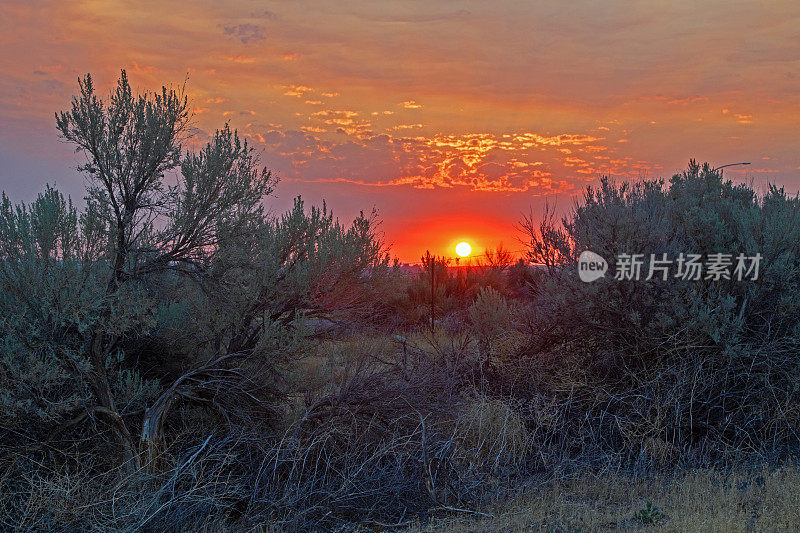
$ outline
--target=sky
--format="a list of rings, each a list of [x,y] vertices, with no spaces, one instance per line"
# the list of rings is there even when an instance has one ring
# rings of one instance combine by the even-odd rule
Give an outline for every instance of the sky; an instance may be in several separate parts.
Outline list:
[[[665,2],[557,1],[301,1],[5,1],[0,6],[0,187],[15,201],[30,201],[49,182],[79,201],[86,181],[74,170],[83,160],[56,135],[54,113],[67,108],[80,76],[91,73],[101,94],[108,94],[124,67],[135,90],[143,91],[185,84],[194,111],[192,144],[201,144],[226,121],[248,139],[281,182],[265,203],[272,213],[287,209],[298,194],[311,204],[325,201],[343,221],[376,208],[385,240],[400,260],[415,263],[426,249],[452,257],[456,242],[468,240],[476,253],[502,244],[509,250],[521,249],[516,226],[524,213],[540,214],[547,203],[567,212],[585,188],[606,175],[618,181],[672,176],[692,158],[718,165],[746,161],[751,165],[726,168],[726,176],[761,189],[774,182],[794,193],[800,189],[800,2],[680,1]]]

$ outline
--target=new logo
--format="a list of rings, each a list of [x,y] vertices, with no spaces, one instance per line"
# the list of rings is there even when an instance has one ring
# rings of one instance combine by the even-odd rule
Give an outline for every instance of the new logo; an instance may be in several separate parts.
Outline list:
[[[581,253],[578,259],[578,273],[581,280],[585,282],[591,282],[603,277],[608,269],[608,264],[604,258],[592,251],[586,250]]]

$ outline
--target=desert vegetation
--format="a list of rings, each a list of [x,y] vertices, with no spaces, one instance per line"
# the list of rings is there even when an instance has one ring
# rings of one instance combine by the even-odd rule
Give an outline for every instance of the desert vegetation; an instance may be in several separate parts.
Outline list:
[[[301,198],[283,215],[267,211],[275,179],[236,131],[223,124],[201,149],[184,150],[191,123],[190,103],[178,88],[135,95],[123,70],[116,89],[104,99],[86,75],[68,109],[56,115],[57,133],[81,153],[87,186],[82,209],[50,185],[30,204],[0,201],[0,522],[3,529],[77,531],[442,529],[567,531],[646,527],[697,530],[796,527],[796,455],[800,442],[800,199],[773,185],[763,195],[696,161],[670,179],[591,185],[561,221],[552,212],[520,218],[520,236],[527,254],[520,260],[500,247],[467,268],[427,255],[424,268],[410,274],[391,261],[374,212],[342,224],[326,206],[307,206]],[[620,253],[762,255],[758,279],[579,280],[576,262],[586,249],[613,261]],[[703,503],[686,496],[699,487],[710,496]]]

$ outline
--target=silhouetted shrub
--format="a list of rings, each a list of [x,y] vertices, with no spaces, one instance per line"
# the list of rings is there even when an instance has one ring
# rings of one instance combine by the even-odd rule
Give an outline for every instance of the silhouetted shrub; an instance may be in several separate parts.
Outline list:
[[[691,161],[688,171],[673,177],[667,187],[661,180],[615,185],[604,179],[598,188],[588,188],[583,201],[563,222],[562,228],[531,228],[531,260],[548,256],[558,258],[536,284],[528,319],[534,341],[528,352],[530,359],[549,358],[549,382],[564,382],[570,392],[564,401],[576,402],[597,426],[589,433],[576,427],[569,433],[581,440],[580,430],[596,437],[601,448],[635,453],[648,438],[658,439],[682,450],[725,452],[788,450],[797,445],[800,416],[797,380],[800,360],[795,356],[800,340],[800,294],[797,283],[800,264],[800,202],[774,186],[760,199],[749,188],[723,180],[721,173]],[[654,279],[645,282],[649,260],[644,261],[641,280],[612,280],[618,254],[649,253],[676,258],[680,253],[763,255],[757,281]],[[577,257],[583,249],[598,253],[610,262],[607,278],[586,284],[577,277]]]
[[[468,267],[431,260],[430,268],[410,275],[390,262],[374,217],[362,214],[345,226],[325,206],[307,208],[299,197],[287,213],[270,217],[261,205],[275,181],[227,124],[198,152],[183,153],[179,142],[188,122],[187,100],[173,90],[134,96],[124,72],[109,102],[99,99],[87,75],[70,110],[57,116],[59,133],[86,155],[87,205],[81,212],[50,185],[31,205],[0,202],[0,527],[30,530],[168,530],[270,527],[294,530],[369,527],[396,529],[440,510],[468,511],[509,491],[534,471],[709,464],[735,457],[796,455],[800,435],[800,200],[773,186],[760,198],[751,188],[724,180],[721,172],[695,163],[672,179],[592,186],[559,225],[549,208],[541,220],[525,217],[527,256],[516,264],[502,246]],[[758,280],[679,279],[612,280],[619,254],[762,254]],[[611,273],[591,284],[579,280],[576,261],[584,249],[608,259]],[[636,515],[642,523],[660,521],[657,508]],[[177,186],[164,182],[168,172],[176,173]],[[432,299],[436,320],[429,324]]]

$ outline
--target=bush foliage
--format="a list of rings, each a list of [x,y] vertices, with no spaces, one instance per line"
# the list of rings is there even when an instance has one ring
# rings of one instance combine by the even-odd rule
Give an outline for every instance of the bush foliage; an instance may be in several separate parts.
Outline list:
[[[438,511],[470,511],[539,475],[578,468],[646,468],[726,464],[730,461],[794,456],[799,442],[800,254],[800,199],[775,186],[759,197],[750,187],[725,180],[721,172],[691,161],[686,171],[669,179],[614,184],[605,178],[587,190],[574,209],[558,222],[552,210],[520,220],[528,255],[518,262],[502,247],[487,253],[481,265],[454,267],[438,260],[414,275],[391,264],[373,213],[343,225],[326,206],[308,208],[299,197],[289,211],[274,217],[263,209],[276,181],[244,140],[226,124],[198,151],[183,151],[190,118],[187,99],[177,89],[134,95],[124,71],[108,100],[97,97],[91,76],[84,77],[69,109],[56,115],[57,132],[85,156],[86,202],[81,210],[50,185],[29,205],[0,198],[0,475],[0,523],[7,528],[89,530],[187,529],[223,525],[244,529],[262,523],[295,530],[363,526],[397,528]],[[758,279],[670,279],[580,281],[576,262],[584,249],[608,258],[613,273],[619,253],[762,255]]]

